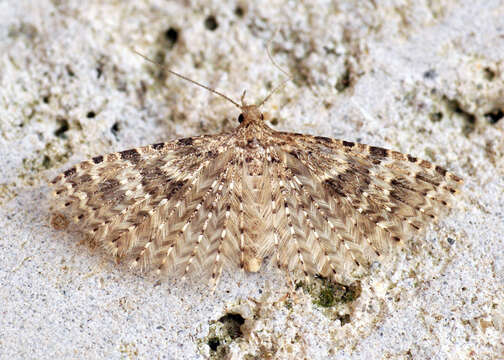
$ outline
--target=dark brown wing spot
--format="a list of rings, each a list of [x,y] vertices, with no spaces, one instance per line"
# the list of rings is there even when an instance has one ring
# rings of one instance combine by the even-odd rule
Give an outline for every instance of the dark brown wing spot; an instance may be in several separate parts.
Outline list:
[[[343,146],[352,148],[352,146],[353,148],[355,144],[354,142],[344,141],[342,142]]]
[[[155,150],[159,150],[163,148],[164,147],[164,143],[155,143],[157,144],[153,144],[152,147]]]
[[[328,179],[324,181],[323,184],[328,188],[332,195],[337,195],[341,197],[345,197],[348,196],[344,193],[342,188],[341,188],[339,183],[333,179]]]
[[[335,178],[329,179],[324,182],[328,187],[330,191],[336,194],[341,196],[346,197],[350,194],[361,194],[368,189],[371,179],[368,174],[369,170],[364,168],[360,168],[357,166],[352,166],[345,171],[340,174],[338,174]]]
[[[387,149],[386,149],[379,147],[372,146],[369,148],[369,152],[373,157],[380,158],[378,159],[387,157]]]
[[[321,141],[328,143],[331,143],[332,141],[332,139],[327,137],[319,136],[315,136],[315,139]]]
[[[402,178],[395,178],[390,181],[390,183],[392,186],[402,188],[413,192],[417,192],[406,179]]]
[[[186,182],[187,181],[178,181],[170,184],[169,191],[166,195],[166,199],[169,200],[183,187]]]
[[[127,150],[120,152],[120,155],[123,160],[127,160],[132,162],[133,163],[138,163],[140,159],[140,155],[138,151],[135,149],[129,149],[131,150]]]
[[[64,176],[67,178],[72,176],[76,173],[76,169],[77,168],[73,167],[69,169],[64,172]]]
[[[407,156],[409,161],[413,163],[415,163],[417,160],[417,158],[412,156],[408,154]]]
[[[99,163],[103,162],[103,156],[101,155],[99,156],[93,157],[92,160],[95,164],[99,164]]]
[[[404,193],[400,193],[398,190],[394,190],[389,193],[391,198],[392,198],[400,202],[405,203],[407,204],[405,198]]]
[[[184,138],[179,140],[178,139],[177,144],[182,145],[192,145],[193,143],[193,139],[191,138]]]
[[[435,169],[437,173],[443,176],[445,176],[447,172],[447,170],[439,166],[436,166]]]

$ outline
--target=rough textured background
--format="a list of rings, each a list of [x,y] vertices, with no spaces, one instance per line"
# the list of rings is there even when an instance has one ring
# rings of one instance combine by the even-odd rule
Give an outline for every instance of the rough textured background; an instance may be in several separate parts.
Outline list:
[[[267,1],[91,1],[5,0],[0,4],[0,358],[139,358],[196,359],[208,357],[238,359],[282,358],[339,359],[498,359],[504,357],[504,21],[503,0]],[[47,180],[73,164],[91,156],[183,136],[217,132],[235,126],[238,113],[232,105],[199,88],[164,74],[129,50],[133,47],[186,75],[217,88],[237,100],[245,88],[250,102],[260,100],[285,77],[269,61],[265,48],[269,43],[275,60],[295,78],[264,107],[276,129],[330,136],[392,148],[431,160],[461,175],[466,182],[453,211],[423,237],[415,240],[388,265],[375,266],[350,296],[332,298],[336,290],[322,283],[320,289],[294,285],[282,274],[267,268],[255,275],[226,274],[213,295],[203,284],[159,282],[147,276],[138,276],[105,260],[99,252],[79,243],[79,235],[51,229]]]

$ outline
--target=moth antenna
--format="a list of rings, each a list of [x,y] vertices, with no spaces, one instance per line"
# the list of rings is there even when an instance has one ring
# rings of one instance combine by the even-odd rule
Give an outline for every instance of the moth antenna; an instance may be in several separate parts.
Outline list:
[[[189,78],[170,69],[165,66],[167,65],[162,64],[151,59],[139,52],[134,49],[130,49],[135,53],[140,56],[147,61],[156,65],[162,68],[169,73],[178,77],[195,85],[203,88],[225,99],[230,102],[234,105],[241,110],[243,108],[239,104],[227,96],[222,93],[203,84]]]
[[[266,48],[269,59],[276,68],[285,75],[289,78],[291,79],[293,78],[292,74],[282,68],[274,59],[271,53],[271,46],[274,38],[278,32],[278,29],[276,29],[273,34],[268,43]]]
[[[246,95],[246,89],[245,89],[242,94],[241,99],[241,103],[244,105],[245,104],[244,100]]]
[[[266,103],[273,94],[285,86],[288,82],[292,80],[292,78],[291,78],[284,80],[281,84],[276,87],[256,106],[260,107]]]
[[[257,106],[260,107],[269,100],[270,97],[276,92],[282,88],[290,81],[294,78],[291,74],[278,65],[277,63],[272,56],[270,47],[273,40],[278,31],[278,29],[277,29],[272,36],[268,42],[268,44],[266,48],[269,59],[274,66],[281,72],[288,77],[288,79],[283,81],[283,82],[272,90]]]

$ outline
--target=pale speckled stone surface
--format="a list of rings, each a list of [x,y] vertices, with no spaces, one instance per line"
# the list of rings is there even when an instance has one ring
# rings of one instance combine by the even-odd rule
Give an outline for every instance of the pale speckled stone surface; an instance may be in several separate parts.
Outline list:
[[[0,358],[133,358],[200,359],[213,354],[206,344],[217,319],[232,311],[243,316],[242,334],[227,345],[228,358],[251,357],[334,359],[503,359],[504,352],[504,119],[500,119],[504,106],[504,4],[501,0],[451,1],[237,1],[10,1],[0,3]],[[77,235],[50,229],[47,181],[59,171],[87,157],[182,136],[216,132],[234,126],[238,113],[231,105],[198,88],[169,76],[164,82],[155,69],[130,51],[131,46],[152,57],[163,54],[171,68],[216,88],[237,99],[246,88],[248,101],[258,101],[284,77],[271,63],[264,48],[276,30],[271,46],[276,61],[296,79],[276,94],[265,108],[280,129],[337,137],[388,147],[432,160],[462,176],[467,181],[453,211],[423,237],[416,240],[388,265],[377,266],[361,282],[362,294],[355,302],[327,310],[313,303],[315,295],[290,289],[284,275],[266,268],[254,276],[226,273],[213,295],[202,284],[157,282],[116,266],[80,243]],[[172,45],[163,34],[171,27],[178,30],[178,40]],[[350,314],[350,322],[342,326],[333,314]],[[218,27],[209,31],[204,20],[215,15]],[[350,87],[344,87],[345,71],[349,71]]]

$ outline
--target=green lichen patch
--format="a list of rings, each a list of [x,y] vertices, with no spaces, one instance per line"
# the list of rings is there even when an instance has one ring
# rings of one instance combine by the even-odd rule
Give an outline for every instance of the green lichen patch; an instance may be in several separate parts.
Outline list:
[[[470,112],[465,110],[461,102],[457,99],[449,98],[444,95],[442,99],[448,110],[454,114],[460,116],[464,121],[464,125],[462,131],[465,136],[467,136],[474,132],[476,125],[476,116]]]
[[[352,86],[354,81],[352,72],[352,68],[350,63],[349,61],[345,61],[343,73],[340,75],[335,85],[336,90],[341,93],[342,92],[343,92],[348,88]]]
[[[304,292],[312,296],[312,303],[322,310],[329,318],[336,320],[336,319],[340,320],[342,325],[350,322],[350,317],[349,313],[350,309],[348,305],[360,297],[361,291],[361,285],[359,281],[357,281],[349,285],[334,283],[327,279],[323,278],[316,278],[308,284],[302,281],[296,283],[296,289],[302,288]]]
[[[31,186],[37,183],[42,178],[37,174],[66,162],[72,153],[72,147],[68,144],[64,145],[63,149],[56,150],[56,146],[50,142],[42,149],[36,150],[33,157],[22,159],[22,167],[18,174],[18,178],[22,180],[25,185]]]

